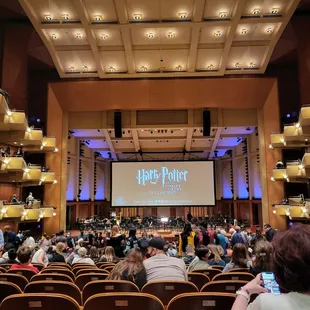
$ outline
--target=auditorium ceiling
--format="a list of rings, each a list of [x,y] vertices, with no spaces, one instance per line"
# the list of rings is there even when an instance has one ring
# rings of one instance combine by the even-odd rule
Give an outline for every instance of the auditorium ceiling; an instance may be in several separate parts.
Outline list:
[[[265,72],[274,48],[300,1],[295,0],[99,0],[18,0],[23,8],[48,50],[61,78],[126,78],[220,76],[235,74],[261,74]]]
[[[84,142],[87,147],[101,154],[102,158],[114,160],[177,160],[190,159],[194,160],[201,159],[217,159],[229,154],[238,145],[244,142],[244,138],[257,133],[256,127],[252,126],[246,127],[211,127],[210,136],[203,136],[203,127],[187,128],[172,128],[163,127],[162,129],[158,127],[154,128],[148,127],[136,129],[128,128],[123,128],[122,138],[116,138],[114,129],[78,129],[69,131],[69,136],[73,136]],[[252,152],[256,152],[255,148]]]

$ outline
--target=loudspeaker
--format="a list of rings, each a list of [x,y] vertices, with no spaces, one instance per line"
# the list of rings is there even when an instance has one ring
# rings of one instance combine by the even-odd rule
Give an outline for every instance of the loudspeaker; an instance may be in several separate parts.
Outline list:
[[[115,137],[118,138],[122,138],[122,113],[120,112],[114,112],[114,123]]]
[[[210,111],[208,110],[204,110],[203,113],[203,136],[210,136],[211,128],[211,118]]]

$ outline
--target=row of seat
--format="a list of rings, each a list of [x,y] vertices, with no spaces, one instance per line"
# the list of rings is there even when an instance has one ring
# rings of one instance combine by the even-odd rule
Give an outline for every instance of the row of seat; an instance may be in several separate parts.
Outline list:
[[[213,310],[230,310],[235,300],[235,295],[227,293],[188,293],[177,295],[171,300],[166,308],[162,302],[157,297],[143,293],[106,293],[102,294],[96,294],[88,299],[84,306],[84,310],[103,310],[101,309],[117,310],[121,307],[122,310],[175,310],[186,309],[205,310],[207,307]],[[14,309],[33,310],[33,308],[41,308],[45,310],[63,309],[70,310],[80,310],[79,304],[73,299],[67,296],[60,294],[27,294],[10,295],[0,304],[0,310],[9,310]]]
[[[90,296],[100,293],[119,292],[140,292],[139,288],[132,282],[119,280],[103,280],[91,281],[84,286],[82,290],[75,284],[71,282],[48,280],[43,281],[36,281],[28,283],[23,289],[14,283],[7,281],[0,281],[0,296],[2,299],[13,293],[11,292],[19,293],[23,291],[26,293],[38,293],[51,292],[64,294],[73,298],[80,304],[85,303]],[[212,281],[204,284],[200,290],[194,283],[185,281],[153,281],[149,282],[142,288],[141,292],[157,296],[166,306],[170,300],[177,295],[184,293],[199,292],[224,292],[233,293],[246,284],[248,281],[232,280],[226,281]]]

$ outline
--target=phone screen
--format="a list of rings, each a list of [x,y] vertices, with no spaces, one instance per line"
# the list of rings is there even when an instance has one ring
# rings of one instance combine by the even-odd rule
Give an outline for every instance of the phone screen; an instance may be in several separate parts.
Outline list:
[[[268,292],[269,293],[275,294],[277,295],[281,294],[279,286],[275,280],[274,274],[271,272],[263,272],[262,275],[263,284],[266,289]]]

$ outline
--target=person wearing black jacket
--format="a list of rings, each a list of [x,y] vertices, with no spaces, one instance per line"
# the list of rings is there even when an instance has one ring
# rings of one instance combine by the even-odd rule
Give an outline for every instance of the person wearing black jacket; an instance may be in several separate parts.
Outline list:
[[[191,213],[189,211],[187,214],[187,219],[189,223],[191,223],[192,217]]]
[[[265,232],[266,240],[270,242],[272,241],[276,233],[276,230],[273,229],[270,224],[265,224],[264,227]]]

